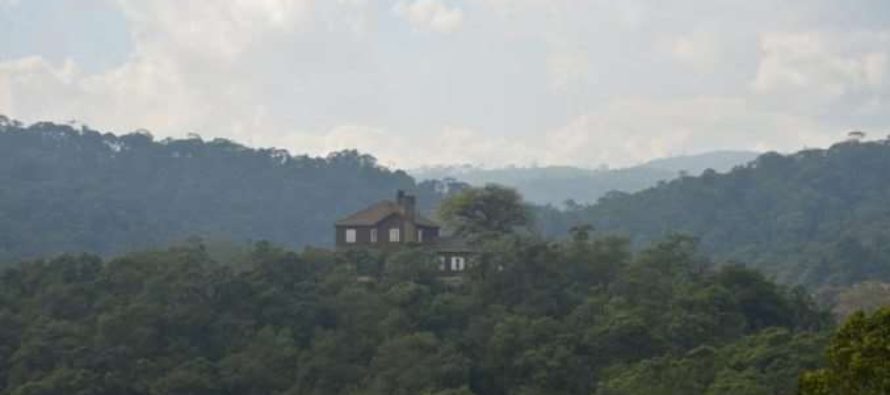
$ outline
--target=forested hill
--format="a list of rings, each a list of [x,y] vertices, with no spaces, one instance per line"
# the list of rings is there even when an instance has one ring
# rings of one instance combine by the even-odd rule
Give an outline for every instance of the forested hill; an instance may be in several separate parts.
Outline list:
[[[90,252],[107,254],[166,244],[192,236],[230,240],[267,240],[293,247],[330,244],[332,224],[337,217],[377,200],[388,198],[399,188],[416,191],[421,203],[432,204],[438,201],[435,181],[417,185],[405,172],[388,170],[377,165],[373,157],[352,151],[334,153],[324,158],[289,155],[285,150],[251,149],[226,140],[203,141],[199,138],[157,141],[145,132],[119,136],[45,122],[27,127],[0,116],[0,262],[25,257],[50,255],[59,252]]]
[[[868,279],[890,280],[890,140],[872,142],[844,142],[823,150],[806,150],[792,155],[764,154],[751,163],[724,174],[707,171],[697,177],[684,177],[635,194],[611,193],[594,205],[574,208],[567,213],[543,212],[542,226],[555,232],[574,224],[588,224],[605,233],[624,233],[642,244],[672,232],[683,232],[700,238],[703,248],[717,259],[747,262],[786,282],[815,285],[846,284]]]

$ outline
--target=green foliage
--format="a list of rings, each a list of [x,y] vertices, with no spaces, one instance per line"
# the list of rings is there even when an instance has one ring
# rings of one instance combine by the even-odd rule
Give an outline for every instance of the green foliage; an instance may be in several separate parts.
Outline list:
[[[833,337],[827,352],[828,366],[824,369],[805,373],[801,380],[801,395],[877,395],[890,393],[890,308],[883,308],[870,315],[860,312],[853,314],[844,324]]]
[[[805,333],[794,333],[785,329],[771,328],[742,338],[718,347],[701,346],[678,356],[662,356],[631,364],[616,365],[606,370],[606,376],[597,391],[597,395],[672,394],[691,394],[764,395],[780,393],[794,393],[796,386],[793,378],[802,370],[818,366],[820,362],[818,355],[824,344],[823,337]]]
[[[90,256],[68,256],[16,265],[0,275],[0,395],[15,394],[225,394],[389,395],[394,394],[468,395],[545,394],[750,394],[794,392],[800,370],[820,368],[821,332],[829,326],[824,312],[814,309],[805,294],[776,285],[752,271],[738,266],[715,268],[697,251],[694,239],[671,237],[635,254],[625,239],[580,237],[558,243],[505,233],[481,243],[479,261],[459,283],[435,275],[436,260],[424,249],[334,253],[316,249],[297,254],[264,242],[228,256],[195,241],[164,251],[147,251],[106,261]],[[359,273],[358,261],[378,269]]]
[[[705,172],[696,177],[683,177],[634,194],[616,192],[605,195],[596,205],[573,205],[560,212],[550,207],[536,209],[536,223],[541,231],[549,235],[563,234],[574,225],[591,224],[598,234],[618,234],[631,236],[636,246],[646,245],[678,231],[700,239],[703,251],[720,261],[745,262],[784,283],[814,286],[852,284],[867,280],[890,281],[890,213],[890,140],[873,142],[850,142],[838,144],[826,150],[808,150],[789,155],[767,153],[747,165],[738,167],[727,173]]]
[[[497,234],[509,233],[529,223],[529,216],[520,196],[515,190],[493,184],[479,188],[473,187],[467,188],[453,195],[444,201],[439,207],[439,217],[444,221],[445,225],[457,235],[462,236],[483,236]]]

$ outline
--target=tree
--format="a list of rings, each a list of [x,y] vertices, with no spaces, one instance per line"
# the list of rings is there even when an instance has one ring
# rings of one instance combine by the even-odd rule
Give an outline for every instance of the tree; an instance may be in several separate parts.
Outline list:
[[[805,373],[801,379],[801,395],[882,395],[890,393],[890,308],[882,308],[870,316],[863,312],[858,312],[852,315],[835,335],[832,340],[827,353],[828,368]]]
[[[528,225],[530,221],[529,213],[523,203],[521,196],[513,189],[493,184],[489,184],[480,188],[474,187],[468,188],[444,200],[439,208],[439,216],[446,226],[460,236],[487,235],[498,233],[510,233],[520,227]]]

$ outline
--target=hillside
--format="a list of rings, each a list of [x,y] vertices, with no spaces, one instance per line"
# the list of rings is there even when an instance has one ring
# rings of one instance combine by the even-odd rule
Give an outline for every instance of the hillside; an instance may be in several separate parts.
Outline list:
[[[542,228],[551,233],[578,223],[592,224],[599,232],[628,234],[638,243],[645,243],[673,232],[684,232],[700,238],[704,250],[721,260],[747,262],[784,282],[821,285],[846,284],[867,280],[890,280],[890,153],[890,140],[864,143],[846,142],[821,150],[807,150],[792,155],[764,154],[755,161],[725,174],[707,172],[697,177],[685,177],[633,194],[611,193],[594,205],[573,208],[561,213],[548,209],[539,213]]]
[[[706,169],[713,169],[719,172],[725,172],[756,158],[757,153],[745,151],[717,151],[702,154],[672,157],[655,160],[636,166],[618,169],[589,169],[567,166],[523,167],[511,167],[488,169],[471,166],[449,166],[431,167],[409,170],[410,174],[418,180],[451,178],[474,185],[483,185],[487,183],[495,183],[516,188],[530,203],[560,205],[569,200],[579,203],[593,203],[610,191],[635,192],[654,186],[659,182],[674,179],[681,173],[698,175]]]
[[[326,157],[293,156],[282,150],[248,148],[226,140],[203,141],[199,138],[157,141],[149,134],[137,133],[120,136],[47,123],[24,126],[3,117],[0,121],[0,217],[0,261],[65,252],[86,252],[109,254],[162,245],[196,235],[212,239],[245,241],[250,240],[268,240],[295,248],[307,245],[326,245],[330,243],[333,222],[340,216],[365,206],[369,202],[391,197],[396,189],[414,190],[427,211],[439,198],[440,184],[429,182],[418,185],[405,172],[389,170],[377,165],[373,157],[352,151],[334,153]]]

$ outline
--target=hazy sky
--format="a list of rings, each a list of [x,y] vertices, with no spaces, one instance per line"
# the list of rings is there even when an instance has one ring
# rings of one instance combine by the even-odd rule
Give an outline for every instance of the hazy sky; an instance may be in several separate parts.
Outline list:
[[[0,0],[0,113],[27,122],[76,120],[98,129],[123,133],[144,127],[160,138],[197,133],[205,138],[224,137],[253,146],[276,146],[298,153],[322,154],[332,150],[354,147],[377,156],[385,164],[407,167],[429,164],[471,163],[488,165],[525,164],[626,165],[657,157],[719,149],[789,150],[830,144],[852,129],[866,130],[873,138],[890,134],[890,0],[763,0],[600,0]]]

